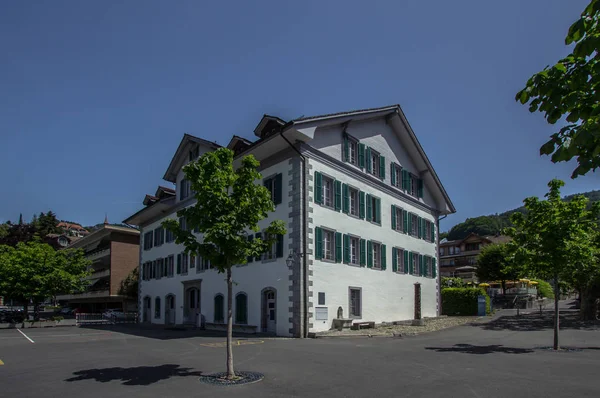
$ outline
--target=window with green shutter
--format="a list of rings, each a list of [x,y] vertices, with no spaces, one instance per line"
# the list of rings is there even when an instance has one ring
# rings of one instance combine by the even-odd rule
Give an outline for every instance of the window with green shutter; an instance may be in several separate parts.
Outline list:
[[[409,231],[409,219],[407,210],[403,210],[403,216],[402,214],[403,220],[403,231],[404,233],[408,233]]]
[[[314,175],[315,185],[314,199],[315,203],[321,204],[322,202],[322,176],[320,172],[315,171]]]
[[[281,204],[282,202],[282,174],[280,173],[275,176],[274,183],[274,188],[273,201],[275,205]]]
[[[415,253],[411,252],[409,254],[409,273],[412,275],[414,275],[415,272],[414,267],[414,263]]]
[[[407,250],[404,250],[403,253],[403,258],[404,262],[403,263],[404,269],[404,273],[407,274],[409,273],[410,264],[409,253]]]
[[[379,224],[381,224],[381,200],[380,198],[376,198],[375,203],[375,222]]]
[[[373,266],[373,244],[371,240],[367,241],[367,266],[368,268],[372,268]]]
[[[350,236],[345,234],[343,236],[343,262],[347,264],[351,263],[350,254]]]
[[[365,219],[365,203],[366,201],[365,196],[365,192],[360,191],[359,194],[359,216],[361,219]]]
[[[343,160],[347,162],[349,161],[349,139],[347,134],[345,132],[343,135]]]
[[[349,187],[347,184],[343,184],[342,187],[342,212],[348,214],[350,211],[350,198]]]
[[[381,244],[380,247],[381,247],[381,251],[380,255],[381,259],[381,268],[382,270],[386,270],[387,258],[386,249],[387,251],[386,246],[385,244]]]
[[[342,262],[342,252],[343,254],[342,245],[342,233],[336,231],[335,236],[335,249],[336,247],[335,256],[335,260],[338,264]]]
[[[177,256],[177,274],[181,274],[182,256],[183,255],[179,254]]]
[[[432,277],[435,278],[436,278],[437,274],[437,262],[436,258],[432,258]]]
[[[341,181],[336,180],[334,184],[335,188],[335,194],[334,207],[336,211],[340,211],[342,206],[342,185]]]
[[[417,192],[417,196],[420,198],[422,198],[424,194],[424,187],[423,180],[421,179],[417,179],[417,185],[418,183]]]
[[[359,167],[362,169],[366,168],[365,167],[365,151],[366,153],[365,145],[361,143],[359,143],[358,146],[358,157]]]
[[[435,224],[433,223],[431,223],[431,236],[430,240],[431,242],[435,242]]]
[[[393,247],[392,247],[392,271],[394,272],[398,272],[398,263],[397,252],[397,248]]]
[[[423,255],[419,255],[419,276],[423,276],[424,274],[424,268],[425,266],[424,261],[424,257]]]
[[[360,244],[360,257],[359,261],[361,266],[365,266],[366,262],[366,240],[364,239],[360,239],[359,246]]]
[[[260,232],[255,234],[255,239],[261,239],[262,235]],[[260,256],[255,257],[255,261],[261,261],[262,257],[262,255],[258,255]]]
[[[367,147],[365,152],[366,162],[366,170],[368,173],[372,173],[373,169],[371,152],[371,148],[369,147]]]
[[[385,157],[380,155],[379,160],[380,164],[379,165],[379,178],[383,180],[385,179],[386,170],[385,163],[386,165],[385,158]]]
[[[409,174],[407,170],[402,170],[402,189],[408,191],[410,182],[409,184],[410,179],[409,178]]]
[[[392,186],[396,186],[396,178],[395,169],[395,165],[392,161],[392,163],[390,163],[390,181]]]
[[[371,195],[367,194],[366,197],[366,218],[368,221],[372,221],[373,219],[373,214],[372,216],[373,210]]]
[[[392,205],[391,206],[391,225],[393,230],[395,230],[397,229],[396,216],[396,206]]]
[[[323,248],[322,233],[322,229],[319,227],[315,227],[315,258],[318,259],[322,259],[323,255]]]
[[[423,221],[421,217],[418,217],[417,220],[417,236],[419,239],[422,238],[423,235],[422,234],[423,229],[422,225]]]

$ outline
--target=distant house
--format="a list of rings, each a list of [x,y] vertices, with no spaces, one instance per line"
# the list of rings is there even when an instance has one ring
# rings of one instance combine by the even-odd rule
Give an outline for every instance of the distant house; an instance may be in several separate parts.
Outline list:
[[[46,234],[45,242],[52,246],[57,250],[65,248],[82,237],[70,235],[65,233],[62,234]]]
[[[476,281],[475,273],[477,265],[477,257],[484,246],[496,243],[506,243],[511,239],[507,236],[500,235],[496,236],[480,236],[474,233],[470,233],[465,239],[448,241],[444,239],[439,244],[440,268],[440,275],[451,277],[455,276],[460,277],[467,281]]]
[[[58,223],[57,227],[61,229],[65,235],[78,237],[82,237],[88,235],[89,233],[84,227],[79,224],[65,221],[62,221]]]

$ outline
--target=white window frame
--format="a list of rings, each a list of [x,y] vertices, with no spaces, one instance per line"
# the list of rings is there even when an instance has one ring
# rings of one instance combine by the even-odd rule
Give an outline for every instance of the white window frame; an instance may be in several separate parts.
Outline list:
[[[350,186],[348,186],[349,202],[349,214],[358,217],[360,213],[360,191],[357,189]]]
[[[395,184],[394,186],[398,188],[402,188],[402,168],[396,164],[394,164],[393,171],[395,179]]]
[[[412,260],[413,264],[413,273],[410,275],[417,276],[419,275],[419,271],[418,266],[419,266],[418,261],[420,253],[417,253],[413,252]]]
[[[382,248],[381,243],[373,241],[372,241],[371,245],[372,249],[372,254],[373,258],[372,261],[373,265],[373,269],[381,269],[381,252]]]
[[[174,255],[170,255],[166,258],[167,268],[167,277],[173,277],[174,275]]]
[[[181,270],[181,274],[187,274],[188,272],[188,266],[189,256],[187,253],[183,252],[181,253],[182,257]]]
[[[381,155],[376,151],[375,151],[371,148],[370,154],[371,158],[366,161],[372,162],[371,163],[371,174],[377,177],[381,176],[380,175],[380,157]]]
[[[423,219],[423,220],[425,223],[425,235],[424,240],[429,241],[427,242],[432,242],[431,237],[432,225],[431,221],[430,221]]]
[[[373,223],[379,224],[378,220],[377,219],[377,213],[376,208],[377,210],[377,203],[381,199],[370,194],[369,198],[371,201],[371,219],[367,220]]]
[[[327,229],[322,229],[323,249],[323,260],[335,261],[335,249],[336,251],[335,242],[335,231]],[[329,251],[327,250],[329,245]]]
[[[334,207],[335,195],[335,186],[334,179],[325,175],[322,175],[322,202],[324,206],[332,208]]]
[[[411,217],[412,221],[412,227],[410,233],[410,235],[414,237],[418,237],[418,217],[416,214],[410,213],[409,216]]]
[[[398,231],[403,232],[404,228],[403,220],[404,214],[404,212],[402,208],[396,207],[395,210],[396,227],[396,231]]]
[[[411,190],[412,191],[408,192],[411,196],[416,197],[418,196],[418,185],[417,187],[418,181],[418,177],[414,175],[409,173],[410,185]]]
[[[273,202],[275,202],[275,195],[274,197],[275,191],[275,176],[273,176],[264,180],[264,181],[263,185],[268,189],[270,193],[270,197]]]
[[[349,287],[349,298],[348,296],[349,302],[349,318],[356,319],[362,319],[362,288],[356,287]],[[357,305],[353,305],[353,292],[357,292],[358,297],[358,301]],[[358,315],[353,310],[357,309]],[[357,306],[359,308],[353,308]]]
[[[352,137],[349,136],[347,137],[348,141],[348,160],[347,158],[348,163],[358,166],[358,152],[359,144],[358,140]]]
[[[396,252],[397,272],[400,273],[405,273],[405,269],[404,258],[404,252],[405,250],[401,248],[396,248]]]
[[[360,238],[352,236],[349,236],[349,240],[350,260],[350,264],[355,265],[359,265],[360,259]]]
[[[272,260],[276,259],[276,255],[277,253],[276,251],[277,241],[276,239],[274,243],[273,243],[268,251],[264,253],[262,259],[265,260]],[[263,232],[263,237],[264,235],[265,240],[267,240],[271,237],[265,232]]]

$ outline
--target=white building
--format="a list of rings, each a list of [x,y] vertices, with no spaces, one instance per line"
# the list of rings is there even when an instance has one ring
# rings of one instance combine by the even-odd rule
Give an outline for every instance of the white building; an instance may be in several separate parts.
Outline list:
[[[275,333],[281,336],[301,336],[330,329],[337,318],[376,323],[413,319],[416,283],[421,284],[422,317],[439,315],[439,290],[437,253],[439,217],[456,211],[399,105],[386,107],[301,118],[287,122],[265,114],[254,131],[258,138],[254,143],[234,135],[228,146],[236,155],[236,164],[245,155],[252,154],[260,161],[264,184],[272,191],[277,210],[260,225],[265,228],[274,218],[287,221],[288,231],[278,242],[271,253],[234,267],[234,324],[238,330]],[[181,170],[185,164],[206,152],[217,149],[219,145],[185,134],[163,178],[176,185],[176,195],[159,193],[143,203],[147,206],[124,221],[140,227],[140,316],[143,321],[161,324],[197,323],[201,313],[208,328],[223,328],[226,312],[226,279],[201,258],[186,256],[170,235],[162,229],[161,222],[168,217],[175,218],[177,210],[193,204],[195,200]]]

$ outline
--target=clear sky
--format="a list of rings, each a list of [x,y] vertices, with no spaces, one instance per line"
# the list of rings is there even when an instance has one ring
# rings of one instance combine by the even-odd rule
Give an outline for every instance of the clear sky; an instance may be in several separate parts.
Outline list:
[[[574,164],[554,164],[537,153],[553,130],[541,117],[514,101],[514,95],[534,73],[568,53],[563,41],[568,28],[589,1],[585,0],[425,1],[220,1],[5,1],[0,4],[0,221],[17,220],[21,211],[27,220],[40,211],[53,210],[61,218],[88,225],[102,222],[106,212],[110,222],[119,222],[142,207],[143,194],[155,191],[183,134],[187,132],[226,145],[233,133],[250,138],[263,112],[288,118],[400,103],[459,212],[442,221],[443,230],[471,216],[500,212],[519,206],[524,197],[545,194],[547,182],[554,176],[568,181],[563,194],[599,189],[599,173],[569,181]]]

